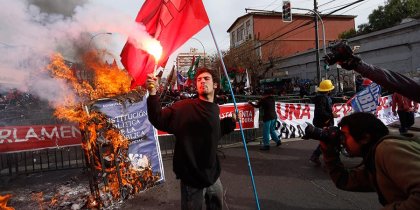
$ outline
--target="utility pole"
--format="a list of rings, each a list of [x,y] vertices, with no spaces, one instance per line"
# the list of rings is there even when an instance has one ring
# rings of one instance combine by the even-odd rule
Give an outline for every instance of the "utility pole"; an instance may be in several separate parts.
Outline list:
[[[315,29],[315,39],[316,57],[316,68],[318,84],[319,84],[321,80],[320,63],[319,47],[318,30],[318,16],[316,15],[314,15]],[[318,7],[317,4],[317,0],[314,0],[314,11],[315,13],[319,12],[317,10]]]

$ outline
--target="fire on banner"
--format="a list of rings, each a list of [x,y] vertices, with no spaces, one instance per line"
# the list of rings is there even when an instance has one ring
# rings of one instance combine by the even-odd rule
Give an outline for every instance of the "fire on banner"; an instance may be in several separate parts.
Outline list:
[[[105,115],[110,123],[120,131],[129,141],[128,155],[132,165],[136,169],[142,169],[149,165],[150,165],[154,174],[160,174],[161,176],[157,182],[164,181],[164,173],[162,159],[157,134],[154,128],[149,121],[147,115],[146,97],[144,96],[141,101],[131,103],[127,100],[122,103],[114,100],[98,100],[92,107]]]

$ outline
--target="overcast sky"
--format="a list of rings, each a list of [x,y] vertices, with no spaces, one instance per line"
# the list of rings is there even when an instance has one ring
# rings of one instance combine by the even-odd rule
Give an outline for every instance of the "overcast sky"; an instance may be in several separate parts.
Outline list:
[[[45,66],[49,63],[49,57],[56,52],[61,53],[65,59],[76,61],[81,50],[89,49],[95,45],[110,52],[107,60],[111,61],[115,58],[119,62],[121,49],[127,40],[127,36],[136,37],[136,44],[140,49],[146,43],[155,40],[144,30],[144,26],[138,24],[133,21],[145,0],[67,0],[63,1],[53,0],[0,0],[1,11],[0,16],[0,83],[0,91],[6,84],[25,92],[30,92],[42,98],[58,102],[63,101],[61,96],[68,91],[62,81],[51,78],[45,70]],[[275,11],[281,11],[283,1],[271,0],[203,0],[217,42],[221,50],[229,49],[229,36],[226,31],[238,17],[245,15],[245,8]],[[187,42],[171,56],[166,69],[170,69],[177,54],[181,52],[188,52],[190,48],[196,48],[201,51],[205,48],[206,53],[213,54],[216,48],[209,29],[206,27]],[[367,21],[367,16],[380,5],[384,5],[384,0],[366,0],[334,14],[356,15],[356,26]],[[318,0],[319,10],[325,14],[341,6],[356,1],[354,0]],[[313,9],[313,0],[291,0],[292,7]],[[113,32],[108,35],[104,32]]]

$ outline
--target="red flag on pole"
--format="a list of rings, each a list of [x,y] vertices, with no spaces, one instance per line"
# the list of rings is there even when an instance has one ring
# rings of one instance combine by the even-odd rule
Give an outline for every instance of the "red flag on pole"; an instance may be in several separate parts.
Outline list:
[[[203,4],[201,0],[146,0],[139,12],[136,21],[145,25],[147,32],[161,43],[163,50],[162,55],[158,62],[159,66],[164,67],[169,57],[173,52],[204,27],[209,24],[209,20]],[[121,62],[133,78],[132,88],[138,85],[144,85],[147,74],[152,73],[154,69],[155,62],[155,58],[143,50],[135,48],[135,46],[128,41],[121,52]]]

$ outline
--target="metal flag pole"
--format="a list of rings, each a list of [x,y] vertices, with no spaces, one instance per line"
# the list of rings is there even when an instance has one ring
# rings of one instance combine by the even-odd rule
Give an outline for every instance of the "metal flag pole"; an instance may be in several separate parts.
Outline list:
[[[238,120],[244,148],[247,161],[253,189],[253,191],[256,203],[257,209],[260,210],[260,208],[258,196],[255,183],[251,165],[249,157],[248,151],[244,134],[241,121],[239,118],[238,110],[235,97],[233,91],[227,71],[226,67],[224,63],[222,55],[217,43],[210,23],[208,24],[209,28],[216,47],[219,56],[221,61],[225,76],[227,78],[230,91],[231,92],[235,110],[236,116],[238,116]]]

